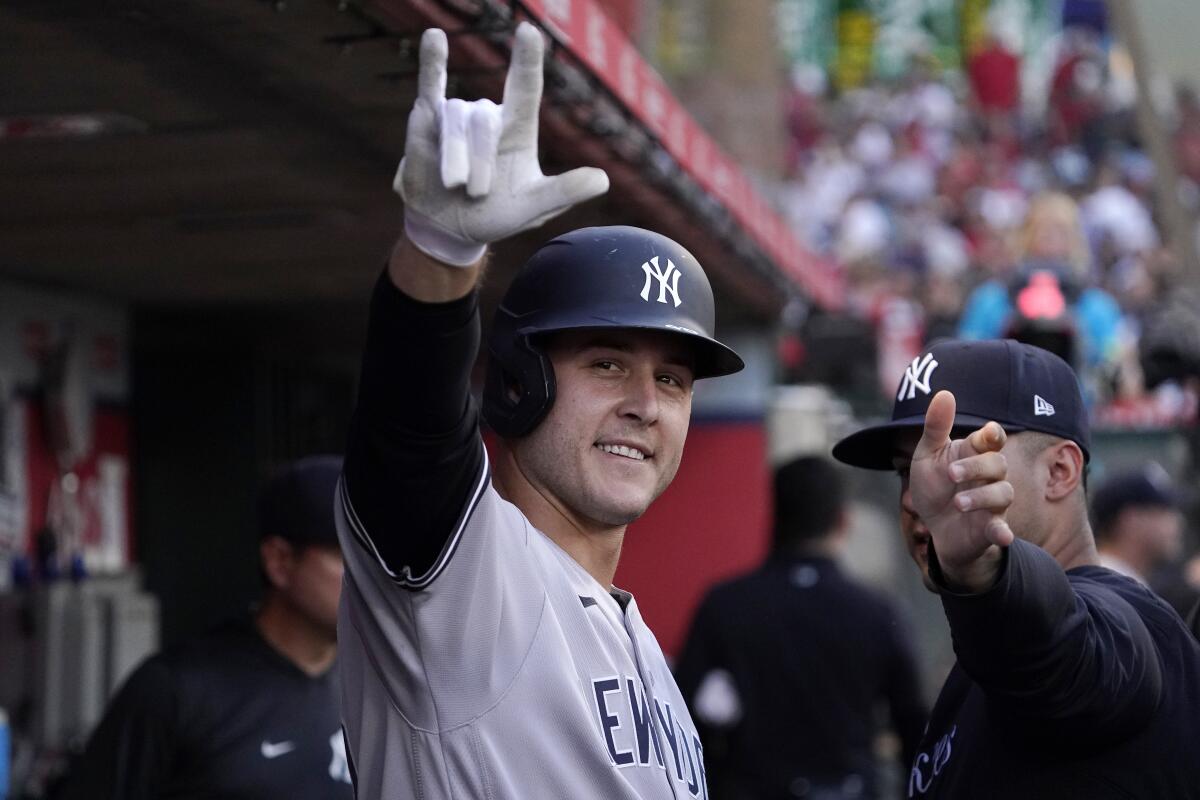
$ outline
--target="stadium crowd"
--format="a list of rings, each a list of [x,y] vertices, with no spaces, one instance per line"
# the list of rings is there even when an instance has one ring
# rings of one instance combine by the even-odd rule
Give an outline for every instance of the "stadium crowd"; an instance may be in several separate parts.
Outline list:
[[[1150,394],[1138,358],[1138,335],[1167,294],[1178,265],[1164,240],[1154,196],[1155,167],[1135,129],[1132,71],[1116,51],[1107,54],[1092,31],[1067,29],[1059,39],[1057,57],[1046,85],[1035,89],[1023,75],[1021,59],[996,36],[974,54],[961,77],[941,75],[932,59],[917,59],[903,79],[832,94],[818,73],[801,70],[796,76],[789,114],[792,146],[784,205],[795,230],[810,249],[843,265],[849,284],[849,311],[874,326],[880,389],[888,392],[895,377],[927,342],[946,336],[981,338],[1013,334],[1066,355],[1083,377],[1088,401],[1098,407],[1153,406],[1159,419],[1177,421],[1195,417],[1195,395],[1172,382]],[[1195,209],[1200,172],[1200,106],[1193,92],[1178,90],[1172,122],[1184,201]]]

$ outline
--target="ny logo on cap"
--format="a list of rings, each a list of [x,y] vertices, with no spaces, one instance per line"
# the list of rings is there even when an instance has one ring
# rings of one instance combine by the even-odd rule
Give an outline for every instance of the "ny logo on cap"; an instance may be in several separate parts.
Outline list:
[[[659,256],[653,256],[649,262],[643,262],[642,268],[646,275],[646,281],[640,295],[643,300],[649,302],[651,285],[653,280],[658,280],[658,295],[657,302],[667,303],[666,294],[670,293],[676,308],[682,304],[678,293],[679,271],[671,261],[667,259],[665,272],[659,267]]]
[[[1053,405],[1038,395],[1034,394],[1034,416],[1052,416],[1056,413]]]
[[[897,397],[898,401],[914,399],[917,389],[927,396],[931,392],[930,379],[934,370],[938,366],[938,362],[933,359],[932,353],[928,353],[922,357],[915,358],[907,368],[902,380]]]

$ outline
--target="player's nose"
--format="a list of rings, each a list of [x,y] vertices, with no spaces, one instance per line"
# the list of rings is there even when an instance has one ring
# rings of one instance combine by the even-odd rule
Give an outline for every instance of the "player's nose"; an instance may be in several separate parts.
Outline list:
[[[658,387],[656,377],[653,371],[648,369],[633,369],[624,383],[624,391],[618,413],[623,417],[645,424],[651,424],[657,420],[660,412]]]

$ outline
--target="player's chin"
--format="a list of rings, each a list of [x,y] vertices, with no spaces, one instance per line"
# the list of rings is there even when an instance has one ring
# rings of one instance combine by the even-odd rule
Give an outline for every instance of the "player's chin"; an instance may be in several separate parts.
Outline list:
[[[642,516],[648,508],[651,501],[633,497],[624,497],[622,498],[611,498],[601,504],[598,510],[597,519],[607,525],[614,526],[621,526],[630,524]]]
[[[921,569],[921,578],[923,586],[929,591],[936,594],[941,591],[932,579],[927,566],[923,566]]]
[[[621,526],[630,524],[644,514],[657,495],[651,488],[635,485],[609,485],[604,492],[598,494],[594,499],[591,518],[610,526]]]

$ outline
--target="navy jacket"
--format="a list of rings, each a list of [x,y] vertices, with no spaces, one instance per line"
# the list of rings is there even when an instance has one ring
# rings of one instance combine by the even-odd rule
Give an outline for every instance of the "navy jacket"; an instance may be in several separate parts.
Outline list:
[[[1088,798],[1200,798],[1200,647],[1175,611],[1138,582],[1100,567],[1086,566],[1064,571],[1047,552],[1019,539],[1009,547],[1001,576],[995,587],[980,595],[941,594],[958,658],[934,708],[910,774],[909,796],[915,798]]]

